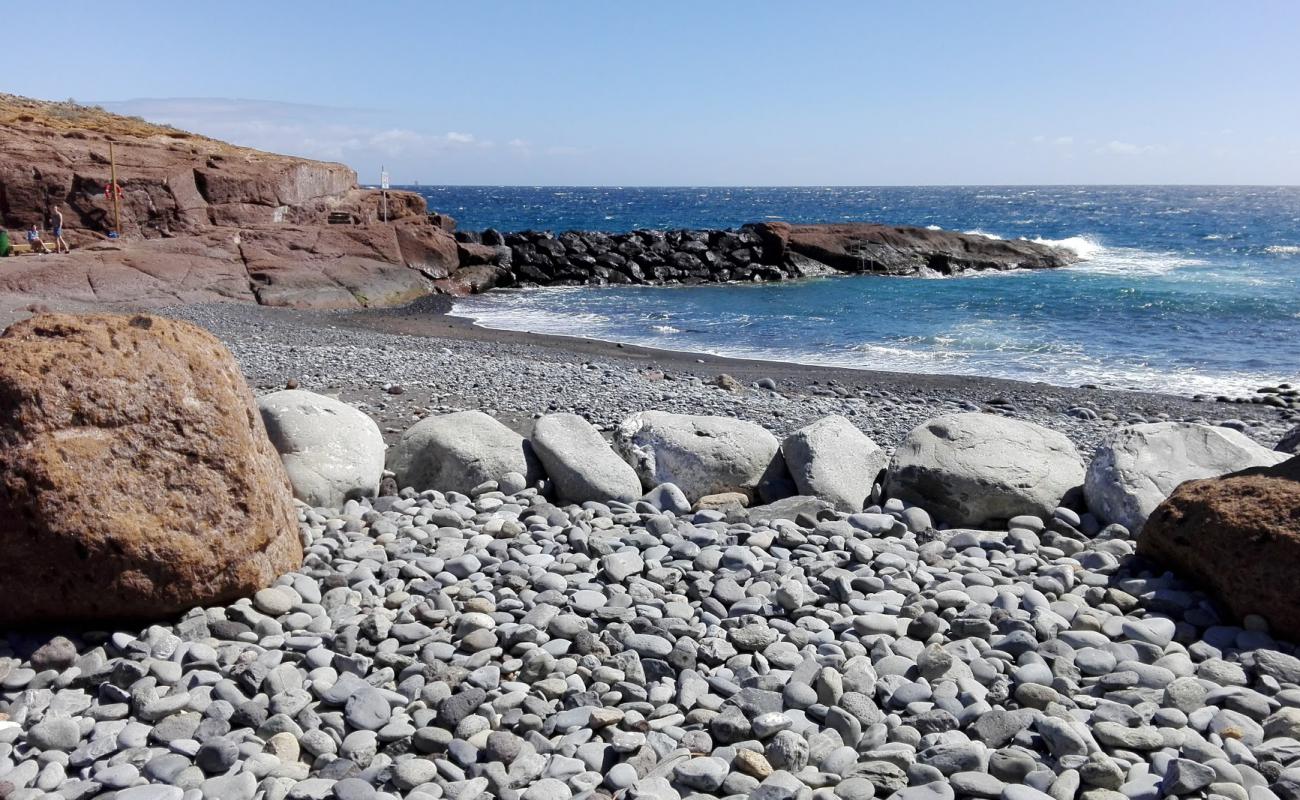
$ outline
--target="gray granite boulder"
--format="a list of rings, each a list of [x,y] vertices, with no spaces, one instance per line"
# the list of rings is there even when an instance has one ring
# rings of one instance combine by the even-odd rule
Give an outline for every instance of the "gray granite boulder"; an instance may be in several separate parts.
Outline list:
[[[1252,467],[1271,466],[1287,459],[1288,454],[1267,449],[1235,430],[1202,424],[1178,422],[1161,422],[1126,426],[1110,433],[1100,443],[1088,468],[1084,488],[1087,504],[1092,513],[1104,522],[1121,524],[1133,532],[1138,532],[1154,509],[1185,481],[1215,477]]]
[[[628,504],[642,495],[641,483],[632,467],[615,453],[597,430],[583,417],[573,414],[548,414],[537,420],[531,440],[534,450],[554,484],[558,497],[562,502],[575,503],[616,500]]]
[[[877,477],[888,463],[888,456],[874,441],[842,416],[833,415],[814,422],[789,435],[782,444],[781,451],[800,494],[814,496],[827,500],[839,510],[849,512],[861,512]]]
[[[295,497],[312,506],[340,507],[346,500],[377,494],[384,465],[386,445],[376,422],[359,410],[336,399],[302,390],[285,390],[258,398],[257,404],[270,440],[279,454],[288,474]]]
[[[511,472],[522,474],[529,485],[545,476],[541,464],[523,437],[495,419],[479,411],[464,411],[423,419],[407,430],[388,453],[388,468],[395,473],[399,486],[466,493],[486,481],[494,481]]]
[[[730,418],[684,415],[653,411],[635,413],[620,423],[615,433],[615,444],[622,456],[632,465],[646,490],[663,483],[674,483],[692,503],[705,496],[736,491],[754,496],[762,483],[784,473],[784,465],[779,458],[779,442],[772,434],[754,423]]]
[[[912,430],[897,449],[889,465],[886,488],[889,496],[922,506],[937,519],[955,526],[977,526],[992,520],[1005,520],[1022,514],[1048,518],[1069,492],[1083,483],[1084,465],[1075,447],[1066,436],[1035,424],[985,413],[959,413],[932,418]]]

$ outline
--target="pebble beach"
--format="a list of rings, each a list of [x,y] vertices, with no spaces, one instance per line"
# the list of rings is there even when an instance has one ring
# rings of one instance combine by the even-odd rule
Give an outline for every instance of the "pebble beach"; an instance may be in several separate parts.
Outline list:
[[[110,14],[60,16],[63,39],[129,44],[47,57],[45,39],[10,37],[15,63],[40,63],[0,94],[0,800],[1300,800],[1300,161],[1293,136],[1300,5],[1273,2],[1266,17],[1199,5],[1127,4],[1120,15],[1069,3],[1023,3],[1003,14],[975,5],[826,3],[807,9],[655,4],[313,4],[307,15],[285,3],[223,9],[140,0]]]
[[[411,489],[325,507],[297,506],[304,565],[248,599],[193,610],[174,622],[112,629],[11,632],[0,645],[0,799],[107,797],[125,800],[370,800],[374,798],[699,798],[1101,800],[1190,797],[1266,800],[1300,796],[1300,660],[1257,616],[1233,622],[1210,597],[1135,554],[1134,532],[1064,507],[991,526],[939,527],[925,507],[873,494],[851,513],[804,496],[744,509],[695,508],[675,487],[661,486],[638,500],[564,504],[510,472],[467,492]],[[781,437],[813,420],[839,414],[891,453],[915,425],[944,413],[982,411],[1059,430],[1085,454],[1111,429],[1134,422],[1197,421],[1227,426],[1270,448],[1290,425],[1287,409],[989,380],[856,372],[653,351],[598,342],[485,331],[423,308],[416,312],[327,314],[212,304],[167,312],[205,326],[228,345],[257,393],[295,386],[338,397],[375,419],[390,445],[418,419],[466,409],[483,410],[524,434],[541,414],[573,411],[608,436],[629,413],[651,409],[747,420]]]

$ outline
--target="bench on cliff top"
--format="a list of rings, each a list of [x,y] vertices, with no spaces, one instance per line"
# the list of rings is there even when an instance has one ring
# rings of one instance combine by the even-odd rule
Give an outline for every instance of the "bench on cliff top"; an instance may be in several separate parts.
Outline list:
[[[11,243],[10,256],[31,255],[35,255],[42,254],[33,250],[32,245],[25,243]],[[50,247],[49,254],[55,252]]]

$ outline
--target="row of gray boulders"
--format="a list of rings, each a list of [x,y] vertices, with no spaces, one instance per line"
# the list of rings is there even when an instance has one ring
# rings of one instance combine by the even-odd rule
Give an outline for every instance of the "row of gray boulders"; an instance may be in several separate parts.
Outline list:
[[[1235,430],[1200,424],[1165,422],[1127,426],[1110,433],[1087,464],[1066,436],[1038,425],[992,414],[964,413],[935,417],[914,429],[891,456],[845,418],[834,416],[815,421],[780,440],[757,424],[737,419],[645,411],[631,415],[618,426],[610,443],[584,418],[568,413],[540,417],[529,439],[482,412],[466,411],[425,418],[409,428],[387,452],[377,425],[363,413],[340,401],[296,389],[263,396],[259,403],[270,438],[281,453],[297,497],[311,505],[337,507],[350,498],[376,495],[384,469],[392,471],[399,486],[469,493],[491,481],[506,489],[540,485],[562,502],[631,502],[668,483],[694,508],[770,503],[796,495],[815,497],[844,512],[859,512],[887,497],[925,508],[937,523],[972,527],[1024,515],[1048,517],[1060,506],[1089,510],[1099,523],[1119,523],[1135,533],[1158,504],[1183,482],[1281,462],[1286,455],[1264,448]]]

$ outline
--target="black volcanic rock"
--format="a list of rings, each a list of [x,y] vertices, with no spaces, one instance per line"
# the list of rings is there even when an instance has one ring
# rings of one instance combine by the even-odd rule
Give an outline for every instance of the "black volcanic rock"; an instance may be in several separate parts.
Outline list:
[[[956,274],[968,271],[1051,268],[1064,266],[1077,260],[1076,254],[1062,248],[1023,240],[1002,240],[979,235],[907,226],[891,226],[868,223],[794,226],[779,222],[758,224],[752,228],[763,243],[765,262],[783,261],[791,252],[813,259],[844,273],[875,273],[893,275],[912,275],[927,269],[943,274]]]
[[[461,233],[462,269],[496,265],[499,281],[483,280],[487,273],[477,268],[471,280],[445,283],[459,292],[484,290],[494,285],[540,286],[553,285],[653,284],[783,280],[839,273],[857,274],[914,275],[927,270],[948,275],[981,270],[1037,269],[1064,266],[1078,258],[1068,250],[1022,240],[998,240],[982,236],[912,227],[894,227],[874,224],[792,225],[777,222],[745,226],[738,230],[636,231],[618,234],[572,231],[559,234],[527,231],[502,235],[492,230],[471,238],[502,243],[494,255],[466,243],[471,237]]]

